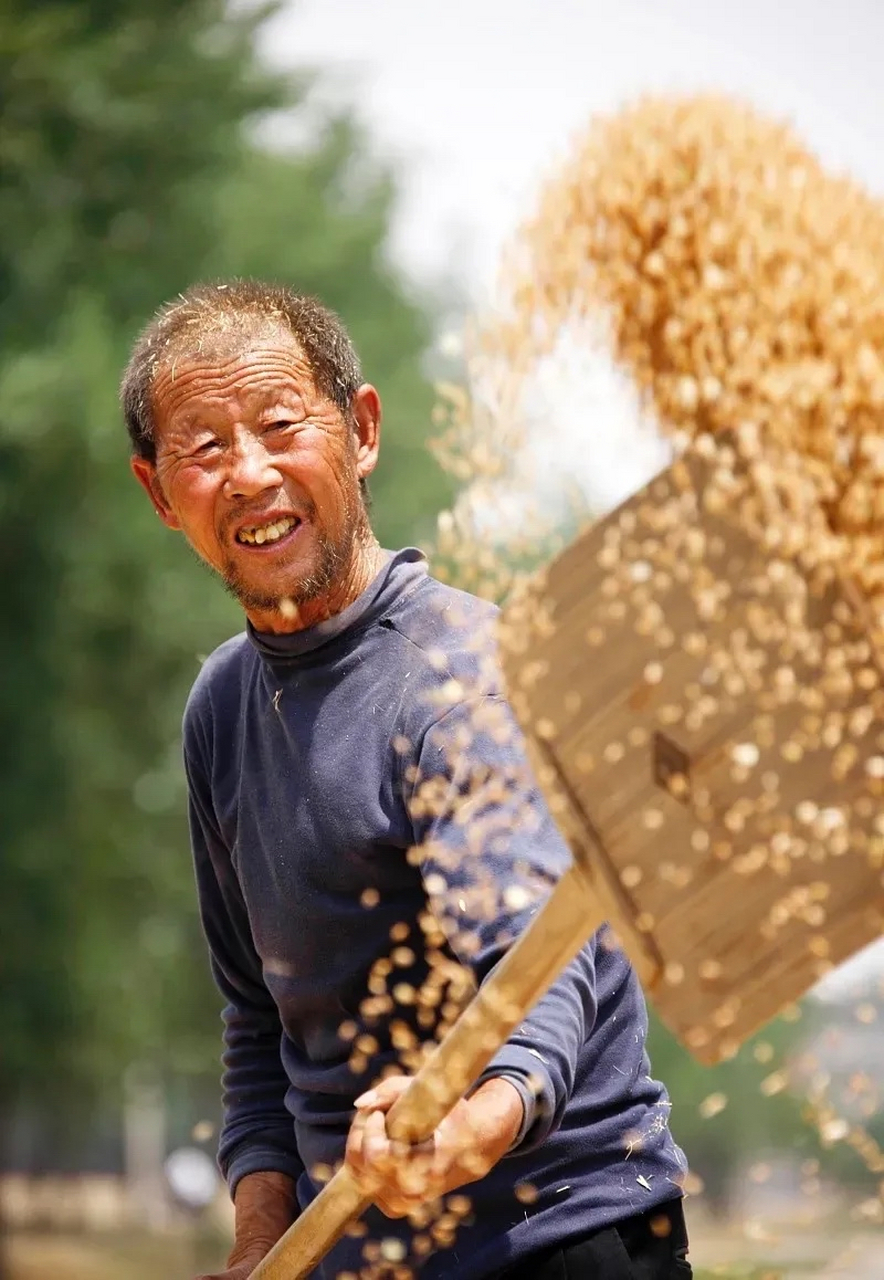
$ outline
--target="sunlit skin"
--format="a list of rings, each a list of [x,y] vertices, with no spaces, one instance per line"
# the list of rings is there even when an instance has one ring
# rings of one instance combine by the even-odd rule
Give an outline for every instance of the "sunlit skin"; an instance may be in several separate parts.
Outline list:
[[[159,368],[152,392],[156,427],[156,462],[135,458],[131,466],[166,526],[183,533],[199,557],[220,574],[257,631],[282,633],[300,630],[342,611],[367,587],[381,567],[382,553],[370,529],[359,484],[377,465],[382,407],[376,389],[365,383],[354,394],[349,417],[317,387],[311,369],[293,337],[274,329],[211,357],[172,362]],[[237,535],[283,519],[294,520],[294,527],[276,542],[245,545]]]
[[[429,1203],[485,1175],[505,1155],[515,1141],[523,1119],[523,1105],[517,1089],[505,1078],[492,1078],[483,1083],[469,1099],[461,1100],[442,1122],[428,1142],[412,1147],[389,1139],[384,1117],[411,1082],[406,1076],[390,1076],[356,1101],[357,1112],[348,1136],[345,1160],[359,1184],[388,1217],[400,1218],[424,1209]]]

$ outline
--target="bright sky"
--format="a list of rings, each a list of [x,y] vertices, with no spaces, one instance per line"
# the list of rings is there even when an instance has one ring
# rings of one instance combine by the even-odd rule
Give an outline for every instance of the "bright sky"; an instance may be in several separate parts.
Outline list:
[[[596,112],[609,111],[646,91],[714,89],[743,96],[762,109],[793,121],[810,146],[832,167],[847,170],[884,196],[884,149],[879,142],[884,103],[881,51],[884,47],[884,4],[877,0],[555,0],[293,0],[274,22],[265,47],[272,58],[286,67],[314,64],[325,71],[324,97],[352,103],[374,139],[377,153],[398,162],[403,192],[391,246],[396,258],[415,276],[456,283],[477,303],[492,287],[501,249],[571,138]],[[555,453],[563,467],[585,472],[584,483],[598,503],[613,503],[638,487],[661,458],[635,430],[634,407],[604,368],[595,367],[565,405],[592,423],[591,455],[583,434],[563,431]]]
[[[611,110],[644,91],[714,88],[747,96],[760,107],[793,118],[809,142],[829,163],[846,167],[884,194],[884,162],[878,126],[884,106],[880,58],[884,40],[884,4],[871,0],[607,0],[292,0],[271,30],[267,49],[284,64],[315,62],[328,72],[328,92],[354,102],[382,152],[403,161],[406,190],[396,234],[397,253],[412,269],[459,277],[475,288],[492,277],[501,244],[557,156],[594,112]]]
[[[884,195],[884,152],[878,143],[878,122],[884,112],[880,51],[884,45],[884,5],[877,0],[727,0],[291,0],[269,30],[265,48],[272,59],[286,66],[316,65],[324,71],[322,97],[354,103],[380,154],[398,164],[403,191],[392,240],[393,254],[413,275],[458,285],[470,300],[481,303],[493,286],[501,249],[532,203],[540,184],[594,112],[609,111],[646,91],[716,89],[744,96],[766,111],[793,119],[811,146],[835,168],[846,168]],[[636,430],[634,405],[603,362],[589,362],[581,384],[572,382],[555,404],[557,459],[563,470],[578,477],[597,506],[611,505],[636,489],[664,460]],[[530,460],[532,475],[549,470],[551,459],[536,455]],[[586,448],[586,428],[576,424],[592,423],[592,456]]]

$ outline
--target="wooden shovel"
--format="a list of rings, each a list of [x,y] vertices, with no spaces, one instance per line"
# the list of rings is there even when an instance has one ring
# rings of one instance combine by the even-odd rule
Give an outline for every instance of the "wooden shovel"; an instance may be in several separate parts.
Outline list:
[[[827,969],[884,932],[884,825],[878,817],[884,792],[884,692],[861,601],[823,554],[807,554],[827,544],[812,485],[783,488],[765,468],[725,444],[684,458],[575,541],[502,616],[501,651],[508,691],[547,800],[573,851],[573,866],[388,1114],[387,1128],[396,1141],[425,1141],[594,931],[606,920],[631,959],[661,1017],[697,1058],[709,1064],[731,1055],[760,1025],[803,995]],[[369,1203],[344,1166],[253,1273],[252,1280],[304,1280]]]
[[[529,927],[510,948],[441,1043],[388,1113],[386,1130],[397,1142],[416,1143],[426,1140],[466,1092],[528,1012],[603,921],[604,911],[585,875],[582,862],[575,861]],[[311,1272],[342,1235],[349,1223],[360,1216],[370,1203],[344,1165],[252,1274],[251,1280],[301,1280]]]

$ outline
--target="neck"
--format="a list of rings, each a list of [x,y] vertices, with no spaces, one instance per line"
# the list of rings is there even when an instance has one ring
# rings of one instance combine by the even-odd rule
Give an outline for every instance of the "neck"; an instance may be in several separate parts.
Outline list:
[[[282,600],[277,608],[270,610],[246,610],[249,621],[257,632],[273,634],[290,634],[312,627],[344,611],[367,589],[382,567],[384,554],[374,535],[370,534],[365,538],[356,539],[349,564],[327,591],[313,599],[298,604],[291,600]]]

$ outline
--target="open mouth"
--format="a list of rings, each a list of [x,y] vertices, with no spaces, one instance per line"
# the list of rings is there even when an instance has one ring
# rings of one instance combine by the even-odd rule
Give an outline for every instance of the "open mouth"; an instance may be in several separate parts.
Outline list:
[[[276,543],[280,541],[295,530],[302,522],[296,517],[286,517],[273,522],[240,529],[236,535],[237,542],[243,545],[252,546],[259,546]]]

